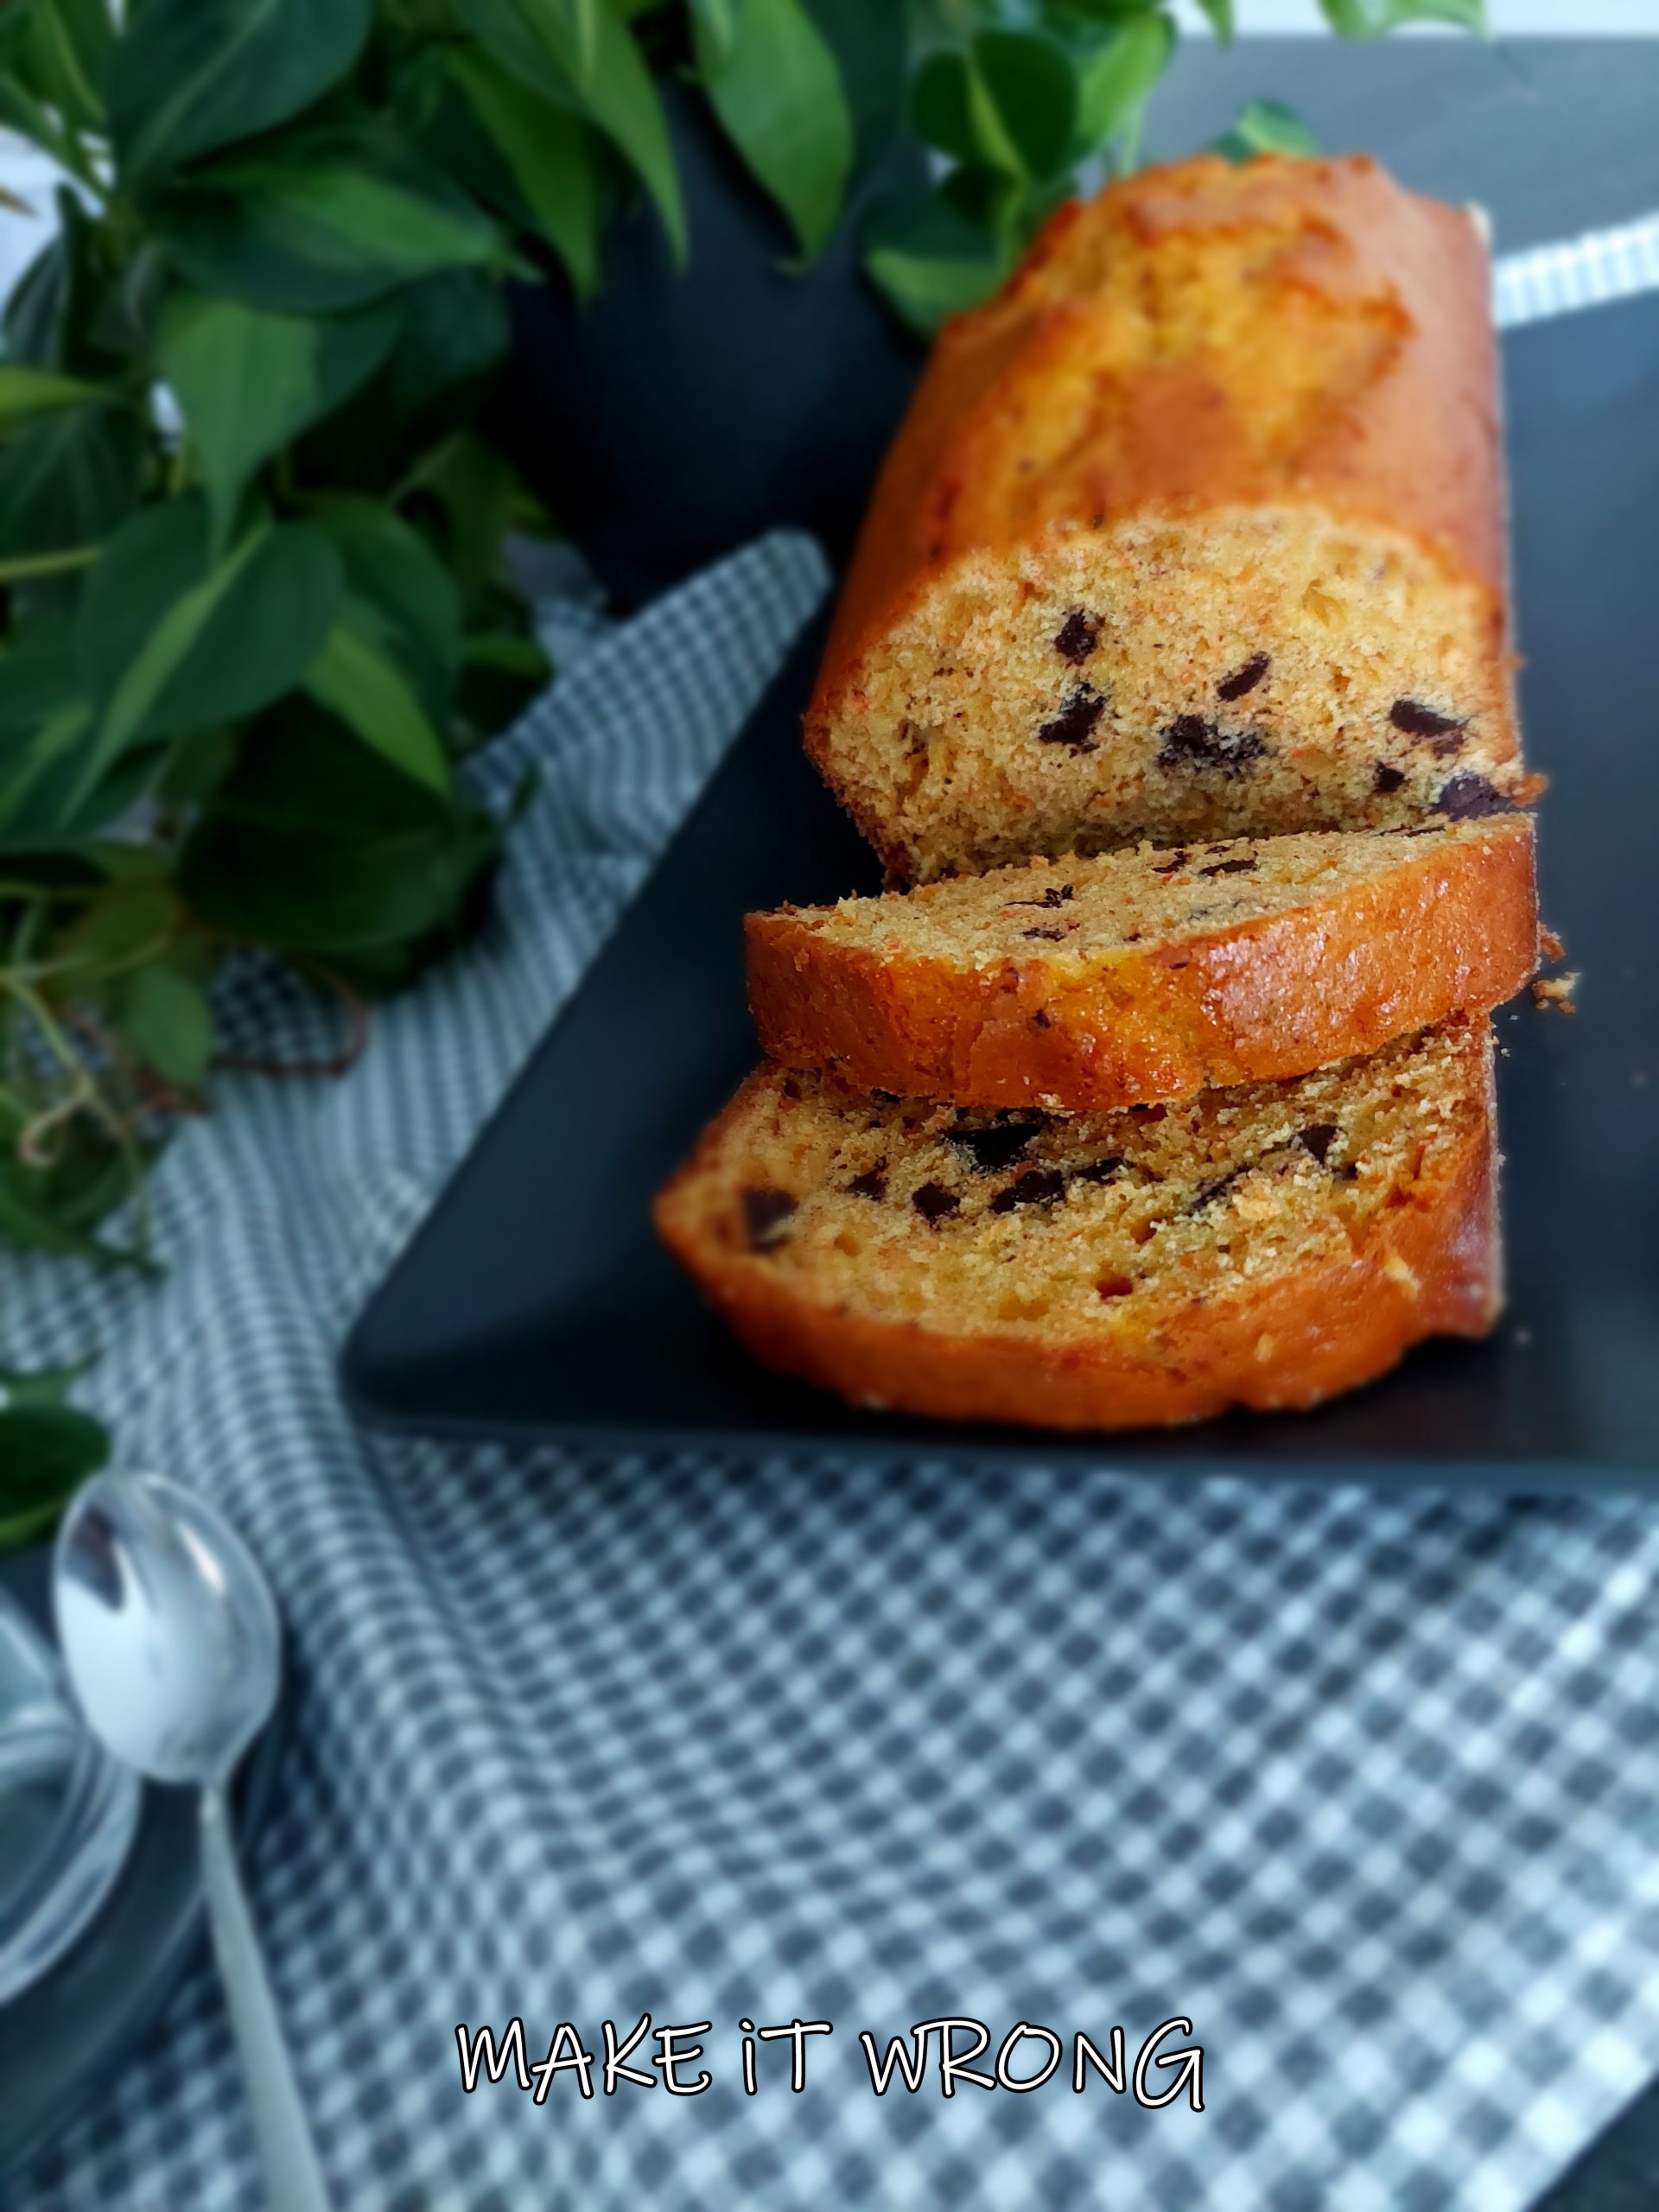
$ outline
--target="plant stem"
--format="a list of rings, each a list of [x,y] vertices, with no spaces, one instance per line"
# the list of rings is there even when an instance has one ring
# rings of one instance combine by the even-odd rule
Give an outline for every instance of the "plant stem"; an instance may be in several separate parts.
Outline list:
[[[124,1256],[141,1267],[148,1265],[150,1223],[142,1154],[124,1119],[99,1092],[86,1064],[75,1050],[43,998],[18,975],[0,969],[0,985],[29,1013],[48,1052],[67,1077],[68,1089],[56,1105],[45,1110],[18,1138],[17,1153],[29,1165],[43,1164],[29,1155],[40,1139],[77,1112],[86,1111],[102,1125],[120,1154],[128,1177],[128,1196],[135,1204],[133,1249]]]
[[[62,574],[92,565],[97,559],[102,549],[98,546],[82,546],[54,553],[18,556],[0,563],[0,584]]]

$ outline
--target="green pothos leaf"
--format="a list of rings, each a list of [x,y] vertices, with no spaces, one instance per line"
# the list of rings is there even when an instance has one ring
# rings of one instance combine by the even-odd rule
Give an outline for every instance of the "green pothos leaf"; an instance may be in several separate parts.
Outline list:
[[[181,291],[168,302],[159,326],[159,364],[183,414],[212,506],[215,543],[227,543],[242,496],[255,471],[321,416],[334,410],[382,364],[398,335],[402,315],[394,299],[339,317],[308,317],[255,308],[238,301]]]
[[[449,60],[450,73],[494,151],[506,167],[531,219],[561,257],[579,299],[590,298],[598,287],[600,205],[588,130],[580,117],[518,79],[486,54],[461,50]]]
[[[1242,112],[1233,128],[1215,143],[1215,149],[1236,163],[1261,153],[1274,153],[1296,156],[1316,156],[1322,150],[1316,137],[1292,109],[1281,103],[1265,99],[1250,102]]]
[[[207,995],[199,981],[177,967],[162,963],[149,963],[137,968],[121,982],[116,998],[117,1020],[122,1034],[145,1064],[166,1081],[191,1090],[200,1087],[207,1075],[214,1029]]]
[[[1321,10],[1332,29],[1344,36],[1360,39],[1376,38],[1414,22],[1441,22],[1482,35],[1486,29],[1484,0],[1320,0]]]
[[[107,1463],[111,1448],[107,1431],[91,1415],[71,1407],[48,1402],[0,1405],[0,1549],[12,1548],[49,1535],[74,1490]]]
[[[820,251],[837,222],[855,158],[854,128],[835,58],[801,0],[730,0],[730,19],[721,30],[702,12],[692,18],[701,80],[722,126],[756,177],[786,214],[807,257]]]
[[[299,114],[342,79],[368,38],[372,0],[145,0],[116,48],[111,77],[111,126],[118,157],[127,180],[139,182],[241,139],[251,137]]]

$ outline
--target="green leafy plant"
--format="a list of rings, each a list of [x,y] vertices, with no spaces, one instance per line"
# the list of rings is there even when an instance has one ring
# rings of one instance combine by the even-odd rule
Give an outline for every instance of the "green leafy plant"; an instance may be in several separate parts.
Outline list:
[[[944,171],[928,189],[881,210],[867,240],[866,269],[899,315],[917,332],[929,335],[948,315],[981,302],[1011,274],[1047,215],[1079,189],[1080,172],[1124,173],[1138,165],[1147,99],[1174,55],[1178,35],[1171,0],[927,0],[914,9],[918,55],[910,85],[910,121]],[[1372,38],[1412,21],[1439,20],[1483,29],[1483,0],[1319,0],[1329,25],[1345,38]],[[1254,101],[1218,148],[1236,160],[1262,150],[1305,154],[1319,150],[1308,130],[1279,102]],[[1217,35],[1229,41],[1234,34],[1234,0],[1200,0]]]
[[[548,671],[504,554],[510,532],[543,522],[487,428],[490,387],[511,343],[506,284],[537,277],[539,246],[583,301],[600,286],[607,226],[631,202],[650,208],[679,262],[690,251],[664,87],[690,83],[807,265],[842,222],[854,180],[909,121],[938,170],[920,199],[882,211],[866,243],[870,275],[917,330],[988,293],[1089,162],[1134,163],[1147,97],[1174,49],[1173,22],[1159,0],[0,0],[0,125],[34,143],[61,171],[55,226],[0,318],[0,1244],[111,1268],[151,1268],[144,1172],[178,1118],[204,1110],[219,1051],[211,984],[226,951],[250,948],[287,962],[340,1001],[346,1063],[372,995],[409,983],[477,924],[506,827],[473,800],[456,769],[543,684]],[[96,1424],[63,1402],[73,1375],[0,1378],[0,1543],[37,1530],[102,1447]],[[1336,29],[1368,37],[1416,16],[1478,23],[1478,0],[1322,0]],[[1309,143],[1294,117],[1259,101],[1226,143],[1232,153]],[[1230,0],[1205,0],[1217,32],[1230,34]]]
[[[541,240],[584,298],[597,287],[604,223],[634,193],[645,195],[683,259],[687,231],[658,77],[686,70],[808,257],[832,231],[854,161],[853,64],[880,44],[887,0],[826,0],[827,35],[804,0],[699,0],[652,7],[586,0],[0,0],[0,124],[33,141],[62,171],[55,231],[16,288],[0,327],[0,1243],[111,1267],[151,1267],[143,1198],[145,1168],[174,1122],[204,1108],[217,1055],[211,979],[227,950],[251,946],[289,962],[340,1001],[350,1038],[367,995],[408,982],[477,922],[504,833],[457,781],[456,766],[545,683],[548,670],[503,556],[508,531],[540,518],[484,426],[491,382],[509,346],[505,281],[535,276],[523,242]],[[14,1377],[0,1419],[0,1541],[16,1537],[86,1465],[95,1425],[58,1402],[73,1377],[45,1377],[28,1398]]]
[[[0,1369],[0,1550],[50,1532],[66,1496],[108,1459],[108,1440],[99,1422],[63,1402],[84,1368],[21,1375]]]

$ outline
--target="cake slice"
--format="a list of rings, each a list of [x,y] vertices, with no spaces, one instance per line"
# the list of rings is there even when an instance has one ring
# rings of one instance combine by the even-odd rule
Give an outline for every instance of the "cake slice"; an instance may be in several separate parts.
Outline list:
[[[879,481],[805,723],[809,752],[899,881],[915,883],[1028,856],[1326,829],[1478,818],[1525,801],[1537,788],[1518,760],[1506,606],[1504,512],[1487,251],[1468,212],[1406,192],[1370,160],[1261,157],[1237,167],[1212,156],[1113,182],[1092,201],[1063,207],[1000,296],[946,325]]]
[[[1101,1430],[1194,1420],[1231,1407],[1303,1407],[1381,1374],[1421,1338],[1486,1332],[1500,1306],[1490,1022],[1459,1020],[1291,1082],[1202,1093],[1196,1100],[1066,1118],[858,1098],[769,1064],[749,1078],[656,1203],[658,1231],[751,1351],[768,1363],[863,1404],[947,1417]]]
[[[746,926],[751,1003],[764,1051],[790,1066],[829,1071],[847,1085],[976,1106],[1033,1105],[1078,1111],[1187,1096],[1204,1087],[1285,1077],[1366,1052],[1464,1010],[1489,1010],[1520,989],[1536,967],[1538,947],[1531,821],[1519,814],[1486,821],[1390,832],[1327,832],[1029,863],[826,908],[750,915]]]

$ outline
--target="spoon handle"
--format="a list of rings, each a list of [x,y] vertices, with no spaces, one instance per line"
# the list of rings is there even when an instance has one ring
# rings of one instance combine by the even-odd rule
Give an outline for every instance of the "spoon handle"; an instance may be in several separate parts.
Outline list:
[[[242,1884],[224,1791],[210,1786],[201,1795],[200,1830],[202,1872],[214,1948],[241,2063],[270,2212],[327,2212],[327,2200]]]

